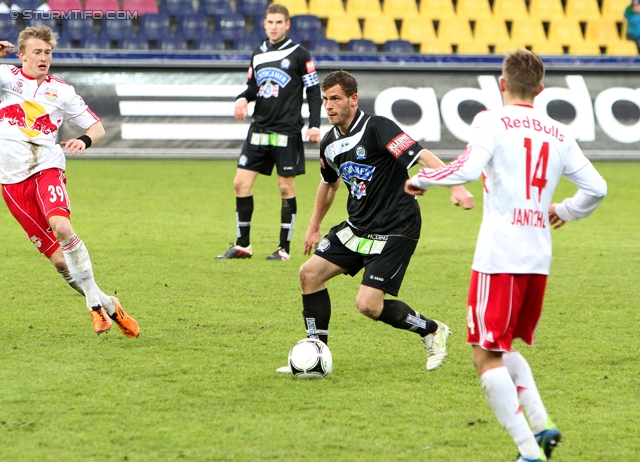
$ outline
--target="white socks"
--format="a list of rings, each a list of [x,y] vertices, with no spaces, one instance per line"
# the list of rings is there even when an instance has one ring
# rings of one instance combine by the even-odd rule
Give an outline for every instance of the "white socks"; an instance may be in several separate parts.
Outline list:
[[[105,308],[109,314],[115,313],[115,307],[112,299],[103,293],[96,284],[94,279],[90,257],[83,241],[74,234],[67,240],[60,242],[62,251],[69,270],[69,275],[80,287],[86,298],[87,307],[90,311],[95,306],[99,305]]]
[[[530,423],[533,433],[536,434],[544,430],[546,423],[548,419],[548,415],[536,385],[529,365],[525,358],[517,351],[503,354],[503,362],[516,386],[518,394],[519,401],[526,413]]]
[[[501,424],[510,434],[517,445],[521,455],[526,458],[537,459],[540,455],[540,449],[520,407],[516,387],[506,367],[498,367],[485,371],[480,378],[488,403]]]

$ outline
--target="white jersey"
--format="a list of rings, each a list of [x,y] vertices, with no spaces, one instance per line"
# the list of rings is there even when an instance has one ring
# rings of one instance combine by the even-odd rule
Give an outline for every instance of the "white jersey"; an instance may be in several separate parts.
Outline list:
[[[491,274],[549,274],[552,250],[549,219],[549,208],[554,191],[562,175],[578,186],[578,192],[557,207],[556,214],[566,222],[588,216],[599,204],[606,194],[606,183],[584,155],[574,139],[569,135],[567,127],[528,105],[509,105],[499,109],[481,112],[474,119],[469,143],[465,151],[450,165],[437,169],[423,169],[411,180],[415,186],[425,190],[434,185],[447,186],[462,184],[476,179],[482,174],[484,186],[484,211],[472,268],[479,272]]]
[[[72,86],[50,75],[46,75],[45,80],[38,86],[36,79],[24,74],[20,68],[10,65],[0,65],[0,184],[11,184],[20,182],[39,171],[50,168],[65,169],[65,158],[61,146],[56,143],[56,133],[64,120],[70,120],[86,130],[100,120],[77,94]]]

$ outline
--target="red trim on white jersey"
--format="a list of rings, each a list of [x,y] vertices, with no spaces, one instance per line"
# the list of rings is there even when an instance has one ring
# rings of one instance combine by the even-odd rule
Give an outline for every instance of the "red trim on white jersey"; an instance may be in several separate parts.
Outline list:
[[[52,75],[48,74],[47,73],[48,81],[55,81],[66,85],[71,86],[70,84],[65,81],[58,78]]]
[[[448,176],[456,172],[461,169],[469,158],[469,154],[471,150],[471,146],[467,146],[463,152],[453,161],[445,167],[434,170],[429,170],[421,169],[418,174],[419,178],[424,178],[432,180],[439,180]]]

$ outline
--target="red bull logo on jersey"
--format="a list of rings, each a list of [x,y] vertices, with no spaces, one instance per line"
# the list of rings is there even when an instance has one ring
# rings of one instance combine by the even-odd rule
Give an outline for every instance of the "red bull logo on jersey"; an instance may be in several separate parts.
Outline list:
[[[31,242],[38,248],[39,248],[42,246],[42,242],[40,238],[34,235],[30,237]]]
[[[54,88],[48,87],[47,89],[46,87],[44,94],[46,99],[50,101],[55,101],[58,97],[57,93],[56,92]]]
[[[36,102],[27,101],[20,104],[13,104],[0,108],[0,123],[6,123],[19,127],[21,131],[29,137],[34,138],[42,134],[46,135],[50,135],[58,130],[61,120],[58,120],[56,124],[50,119],[50,115],[46,112],[45,108]]]

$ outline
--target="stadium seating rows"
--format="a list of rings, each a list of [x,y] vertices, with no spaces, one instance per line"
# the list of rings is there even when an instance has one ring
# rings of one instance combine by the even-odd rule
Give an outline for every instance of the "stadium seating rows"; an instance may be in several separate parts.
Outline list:
[[[633,44],[625,39],[623,12],[629,2],[624,0],[280,0],[292,13],[290,36],[315,51],[328,52],[450,53],[471,54],[501,53],[524,46],[543,54],[635,54]],[[60,34],[59,46],[84,47],[92,49],[109,48],[179,50],[191,49],[251,51],[264,37],[261,19],[271,0],[43,0],[11,0],[11,9],[16,10],[90,11],[94,12],[127,11],[134,14],[132,19],[102,19],[98,16],[56,19],[45,13],[12,20],[8,14],[0,14],[0,36],[14,40],[22,26],[45,24]],[[8,11],[8,5],[0,0],[0,11]]]

